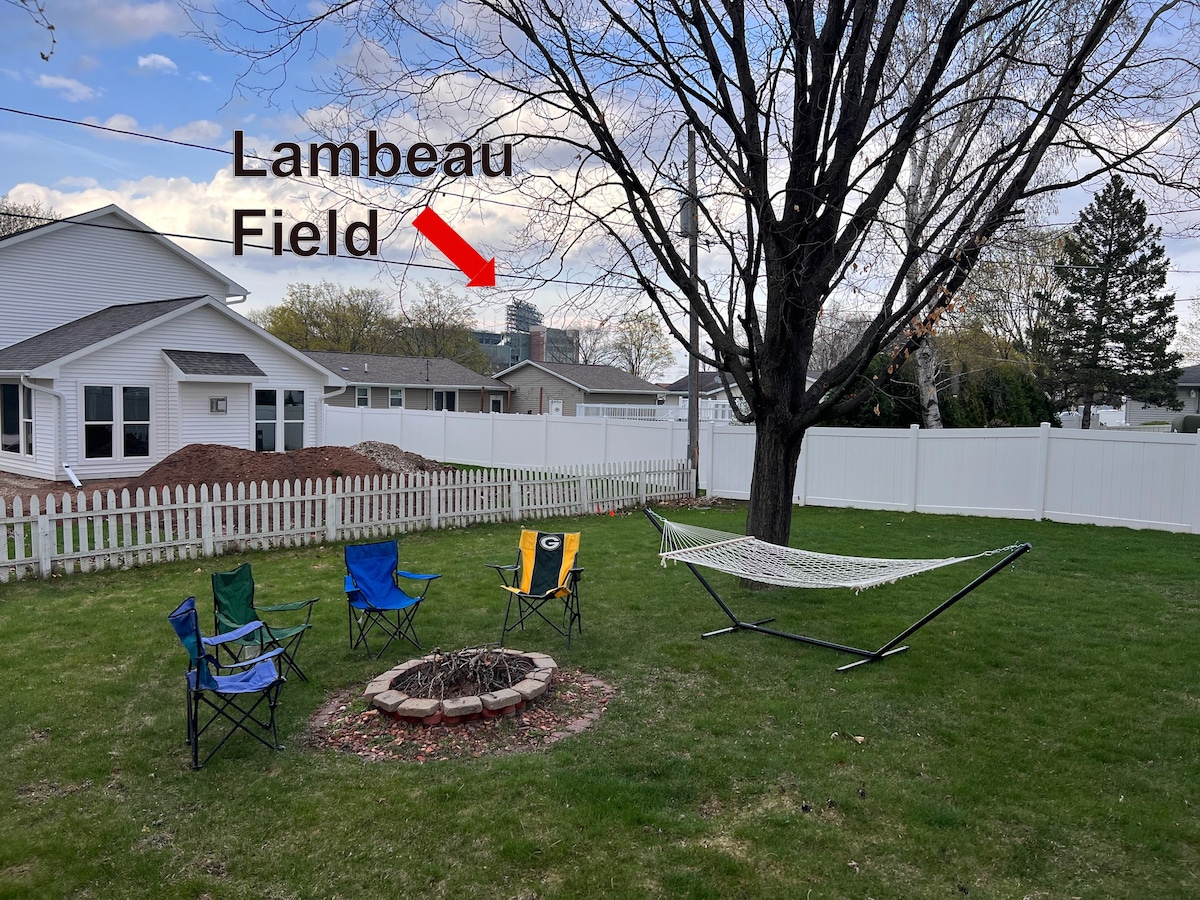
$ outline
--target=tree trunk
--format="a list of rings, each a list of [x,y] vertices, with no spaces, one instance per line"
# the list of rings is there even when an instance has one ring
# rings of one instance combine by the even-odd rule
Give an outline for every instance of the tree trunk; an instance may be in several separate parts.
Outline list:
[[[1084,395],[1083,402],[1083,408],[1081,424],[1081,429],[1085,430],[1090,429],[1092,414],[1092,409],[1094,398],[1094,394],[1090,392]]]
[[[768,542],[787,546],[789,541],[793,509],[792,501],[802,437],[789,438],[787,414],[774,413],[760,417],[756,423],[756,438],[750,499],[746,530],[747,534]]]
[[[918,346],[915,356],[915,361],[921,409],[922,422],[923,428],[943,428],[937,394],[936,381],[936,360],[933,348],[928,337]]]

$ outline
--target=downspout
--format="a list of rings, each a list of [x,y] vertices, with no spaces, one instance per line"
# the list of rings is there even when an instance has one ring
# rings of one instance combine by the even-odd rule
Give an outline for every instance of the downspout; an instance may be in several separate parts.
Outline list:
[[[65,443],[66,433],[66,418],[65,397],[60,391],[44,386],[38,385],[29,380],[28,375],[24,373],[20,376],[20,385],[34,391],[46,393],[57,399],[59,414],[59,424],[55,441],[55,451],[52,455],[60,455]],[[63,458],[60,463],[65,466],[70,465],[74,461]],[[67,474],[71,474],[70,469]]]

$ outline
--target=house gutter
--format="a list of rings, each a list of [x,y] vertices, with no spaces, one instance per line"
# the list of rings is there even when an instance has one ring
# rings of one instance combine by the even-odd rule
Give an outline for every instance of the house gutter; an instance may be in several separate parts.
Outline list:
[[[58,401],[59,419],[59,426],[55,441],[56,451],[54,455],[58,455],[58,451],[62,448],[65,441],[66,425],[66,408],[64,394],[54,389],[33,383],[29,378],[27,373],[22,373],[20,377],[20,384],[30,390],[49,394]],[[64,459],[60,461],[75,482],[75,478],[69,467],[72,461]]]

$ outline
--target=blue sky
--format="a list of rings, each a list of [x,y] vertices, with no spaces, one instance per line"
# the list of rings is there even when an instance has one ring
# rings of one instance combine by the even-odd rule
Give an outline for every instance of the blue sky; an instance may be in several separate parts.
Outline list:
[[[49,48],[48,36],[17,6],[0,2],[0,106],[229,150],[234,129],[244,129],[252,145],[266,149],[276,141],[307,139],[300,116],[312,96],[284,87],[272,106],[256,97],[240,97],[235,85],[243,62],[186,34],[193,27],[175,0],[47,0],[48,12],[59,40],[48,63],[38,55]],[[127,138],[71,125],[0,112],[0,191],[20,200],[37,200],[69,215],[115,202],[160,231],[230,239],[233,208],[297,205],[312,197],[310,191],[285,179],[234,179],[231,157],[206,150]],[[228,245],[180,240],[181,244],[252,290],[248,309],[278,302],[288,282],[327,280],[393,289],[374,263],[346,260],[278,258],[263,250],[238,259]],[[1168,240],[1174,267],[1171,283],[1181,301],[1200,296],[1200,241]],[[406,259],[413,252],[432,262],[440,259],[420,250],[414,230],[401,228],[384,253],[393,259]],[[1069,222],[1088,201],[1089,191],[1061,197],[1057,219]],[[483,300],[477,313],[484,325],[498,324],[503,314]],[[484,229],[511,229],[516,211],[492,220]],[[548,293],[536,299],[549,313],[562,298]],[[437,276],[458,289],[466,282],[446,276]],[[487,233],[463,234],[486,245]],[[566,326],[578,323],[551,319],[551,324]]]

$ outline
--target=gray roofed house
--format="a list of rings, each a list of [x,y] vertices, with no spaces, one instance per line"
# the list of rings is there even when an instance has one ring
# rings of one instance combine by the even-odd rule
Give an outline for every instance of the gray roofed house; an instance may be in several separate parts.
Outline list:
[[[407,357],[334,351],[304,351],[307,356],[347,382],[347,391],[327,396],[327,403],[336,406],[378,409],[398,408],[471,412],[506,412],[509,386],[494,378],[480,374],[450,359],[434,357]]]
[[[1126,400],[1124,422],[1130,425],[1139,425],[1150,422],[1169,422],[1176,416],[1187,413],[1193,414],[1200,413],[1200,364],[1182,369],[1176,384],[1176,398],[1181,408],[1174,409],[1146,404],[1134,398]]]
[[[496,378],[512,387],[512,412],[531,414],[576,415],[578,403],[599,403],[619,405],[655,405],[661,402],[664,392],[659,386],[612,366],[556,363],[526,360],[496,374]]]
[[[0,470],[40,478],[63,480],[71,473],[83,480],[137,476],[185,444],[212,443],[268,452],[323,444],[325,390],[344,390],[345,381],[229,308],[228,297],[246,290],[114,206],[0,239]]]

